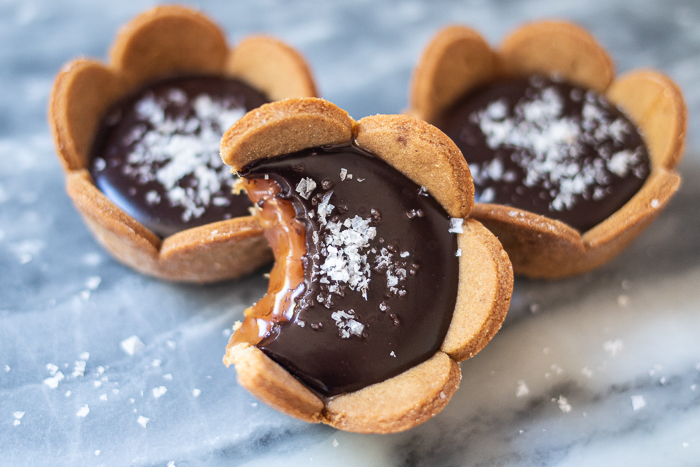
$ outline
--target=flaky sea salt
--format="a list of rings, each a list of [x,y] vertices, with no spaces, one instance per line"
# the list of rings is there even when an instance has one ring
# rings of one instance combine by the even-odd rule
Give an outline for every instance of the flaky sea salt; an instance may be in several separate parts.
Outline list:
[[[448,230],[449,233],[458,234],[464,233],[463,232],[463,225],[464,219],[460,218],[450,218],[450,226]]]
[[[167,388],[164,386],[160,386],[152,389],[153,396],[157,399],[164,395],[167,391]]]
[[[361,336],[364,329],[364,325],[355,319],[354,310],[348,310],[347,312],[343,310],[337,310],[331,314],[331,317],[335,322],[339,330],[339,334],[341,338],[350,338],[350,335]]]
[[[568,402],[567,398],[562,395],[560,395],[558,399],[556,399],[559,408],[563,413],[567,413],[571,412],[572,408],[572,407]]]
[[[312,179],[307,177],[300,180],[296,187],[296,191],[299,195],[307,200],[316,187],[316,182]]]
[[[487,145],[494,150],[505,148],[513,151],[512,161],[522,168],[524,173],[523,184],[529,188],[539,184],[548,190],[551,197],[550,209],[558,211],[572,209],[579,197],[599,200],[609,195],[605,188],[612,183],[612,176],[625,177],[631,172],[640,179],[646,176],[641,154],[642,147],[611,152],[608,142],[621,143],[633,130],[629,123],[618,117],[613,117],[607,109],[608,104],[603,97],[598,97],[587,91],[580,116],[563,116],[565,105],[563,97],[555,87],[531,82],[535,88],[534,92],[518,101],[509,113],[509,105],[503,98],[491,103],[484,109],[470,114],[469,119],[478,125],[486,140]],[[505,170],[503,160],[498,156],[489,162],[469,164],[475,184],[483,186],[490,181],[512,183],[518,179],[515,173]],[[600,158],[585,160],[579,156],[584,152],[585,145],[593,146],[607,156],[607,160]],[[478,196],[477,202],[488,203],[495,199],[495,192],[490,186]],[[570,96],[584,100],[583,90],[573,89]]]
[[[80,408],[76,414],[76,416],[83,418],[89,414],[90,410],[88,405],[86,404]]]
[[[146,428],[148,423],[150,419],[146,417],[140,415],[137,420],[137,423],[143,427],[144,428]]]
[[[633,411],[637,411],[641,409],[646,406],[645,398],[641,395],[634,395],[632,396],[631,397],[631,401],[633,409]]]
[[[163,99],[148,94],[135,103],[136,116],[142,123],[136,126],[122,143],[128,150],[126,161],[122,168],[123,173],[142,185],[156,181],[163,186],[169,205],[183,208],[182,220],[186,222],[193,218],[200,217],[218,193],[225,193],[233,183],[234,177],[219,157],[219,143],[223,132],[245,114],[245,107],[235,99],[214,100],[206,94],[195,96],[192,107],[194,114],[176,118],[165,116],[165,108],[185,105],[187,97],[183,90],[172,88]],[[157,193],[150,191],[145,194],[147,203],[158,204],[163,201]],[[180,183],[186,178],[193,181],[186,186]]]
[[[516,397],[520,398],[526,396],[530,393],[530,391],[526,384],[524,380],[520,380],[517,384],[516,389]]]
[[[141,351],[145,346],[138,336],[133,335],[121,341],[120,346],[123,351],[129,355],[132,356]]]

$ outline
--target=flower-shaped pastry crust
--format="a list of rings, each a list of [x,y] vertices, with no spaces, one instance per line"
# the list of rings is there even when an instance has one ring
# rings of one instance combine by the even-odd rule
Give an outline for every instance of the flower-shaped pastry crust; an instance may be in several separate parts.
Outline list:
[[[233,335],[223,361],[226,365],[235,364],[240,384],[269,405],[285,413],[310,422],[322,422],[347,431],[385,433],[401,431],[423,422],[442,410],[458,387],[461,374],[458,362],[475,355],[498,331],[509,307],[513,277],[509,258],[494,235],[469,216],[473,203],[473,187],[467,164],[452,141],[433,126],[412,117],[401,115],[379,115],[364,118],[356,122],[344,111],[323,99],[290,99],[262,106],[250,112],[227,131],[222,139],[221,156],[236,171],[252,162],[326,145],[337,145],[351,142],[380,158],[430,194],[452,218],[464,218],[463,233],[458,234],[457,245],[460,249],[456,303],[446,336],[438,350],[431,358],[391,378],[355,391],[325,398],[313,392],[253,344],[237,341]],[[287,261],[286,257],[275,257],[278,263]]]
[[[678,188],[681,179],[673,170],[682,156],[686,130],[686,109],[680,89],[668,78],[653,70],[635,70],[615,79],[613,60],[587,32],[574,25],[563,22],[544,21],[526,25],[509,35],[498,49],[492,49],[477,32],[462,26],[451,26],[438,33],[425,50],[414,71],[408,113],[433,123],[458,99],[477,87],[505,77],[540,74],[560,77],[569,83],[591,89],[604,95],[627,114],[640,130],[650,154],[651,172],[641,189],[618,211],[586,232],[580,232],[562,222],[516,208],[495,204],[476,204],[471,214],[497,235],[509,255],[516,273],[532,277],[556,278],[585,272],[605,263],[616,255],[654,219]]]
[[[189,229],[161,239],[118,207],[97,188],[88,170],[91,146],[103,116],[113,104],[148,83],[160,78],[181,74],[213,75],[237,78],[258,90],[272,100],[316,95],[315,85],[304,59],[295,51],[277,40],[263,36],[251,36],[234,48],[228,48],[224,33],[202,14],[178,6],[161,6],[140,15],[125,26],[117,36],[107,66],[95,60],[79,59],[66,65],[57,76],[50,100],[49,119],[57,151],[67,175],[67,191],[88,226],[98,240],[116,259],[143,273],[169,280],[196,282],[208,282],[238,277],[269,261],[271,254],[257,222],[249,215]]]

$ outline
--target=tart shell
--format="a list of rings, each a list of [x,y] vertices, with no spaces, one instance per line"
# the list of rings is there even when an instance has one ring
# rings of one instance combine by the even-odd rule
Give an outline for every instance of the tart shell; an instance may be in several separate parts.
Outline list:
[[[539,74],[560,77],[567,81],[599,92],[624,111],[640,130],[650,154],[651,172],[641,189],[618,211],[588,231],[582,233],[560,221],[519,209],[502,205],[476,203],[470,216],[479,221],[497,236],[510,257],[515,273],[534,278],[558,278],[582,273],[593,269],[612,259],[652,221],[669,201],[680,185],[680,178],[673,170],[683,154],[687,123],[687,112],[681,91],[671,79],[653,70],[636,70],[615,78],[613,60],[588,32],[573,24],[559,21],[542,21],[525,25],[510,34],[497,49],[491,48],[475,30],[461,26],[451,26],[439,32],[426,48],[413,73],[407,113],[432,123],[459,98],[480,85],[508,76]]]
[[[258,223],[250,216],[227,220],[192,228],[161,239],[118,207],[97,189],[88,171],[91,146],[102,117],[111,105],[153,80],[178,74],[211,74],[238,78],[274,99],[315,96],[316,88],[309,69],[302,57],[290,47],[270,37],[256,36],[245,39],[235,48],[228,47],[223,31],[203,14],[178,6],[161,6],[141,14],[121,29],[111,50],[109,65],[87,59],[79,59],[65,65],[56,78],[49,103],[49,120],[57,153],[66,173],[67,191],[95,238],[119,261],[140,272],[166,280],[203,283],[239,277],[268,262],[272,257]]]

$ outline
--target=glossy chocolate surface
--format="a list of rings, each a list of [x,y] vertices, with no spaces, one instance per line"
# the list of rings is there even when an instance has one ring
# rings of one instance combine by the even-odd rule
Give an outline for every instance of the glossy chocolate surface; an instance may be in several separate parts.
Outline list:
[[[219,157],[219,144],[223,132],[248,111],[268,102],[260,93],[238,80],[219,77],[190,76],[165,79],[149,85],[112,107],[103,120],[92,150],[91,173],[97,186],[118,206],[155,233],[164,237],[186,229],[234,217],[247,215],[250,203],[246,195],[233,195],[230,189],[235,178]]]
[[[438,125],[458,146],[469,164],[475,185],[477,202],[508,205],[560,220],[583,232],[593,227],[622,207],[641,187],[650,172],[649,155],[637,128],[625,115],[604,97],[592,91],[542,77],[535,76],[530,78],[516,78],[490,84],[473,92],[447,112]]]
[[[267,176],[282,187],[278,196],[292,201],[299,221],[306,226],[307,254],[304,259],[304,291],[296,301],[292,321],[285,323],[275,323],[257,346],[312,389],[325,397],[350,392],[390,378],[428,359],[439,349],[449,326],[456,301],[459,267],[455,235],[449,233],[450,220],[443,208],[418,186],[383,161],[354,146],[347,146],[310,149],[294,154],[256,162],[241,172],[249,181]]]

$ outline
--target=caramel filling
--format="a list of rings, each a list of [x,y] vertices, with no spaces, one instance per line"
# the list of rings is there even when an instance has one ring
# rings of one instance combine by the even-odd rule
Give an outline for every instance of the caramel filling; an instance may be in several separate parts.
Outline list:
[[[265,236],[273,251],[275,263],[270,273],[268,289],[266,295],[251,307],[245,310],[243,323],[232,337],[230,345],[246,342],[252,345],[256,345],[273,330],[276,324],[291,321],[294,317],[295,300],[304,290],[304,272],[302,258],[307,253],[306,242],[306,229],[296,218],[295,208],[292,203],[277,196],[281,190],[280,186],[272,180],[258,179],[246,180],[242,179],[239,186],[248,192],[248,196],[255,205],[254,214],[264,231]]]

